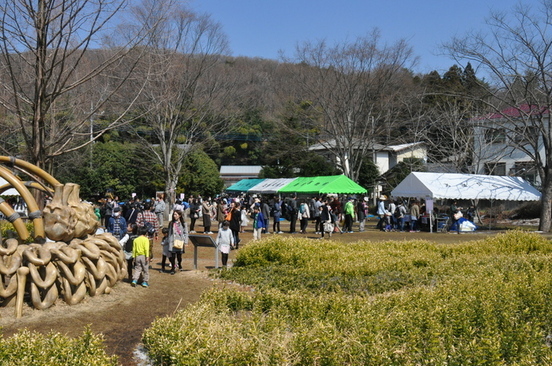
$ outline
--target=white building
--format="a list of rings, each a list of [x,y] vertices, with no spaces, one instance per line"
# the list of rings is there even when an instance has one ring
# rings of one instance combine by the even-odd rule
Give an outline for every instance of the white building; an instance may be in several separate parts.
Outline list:
[[[412,158],[422,159],[423,161],[427,161],[427,151],[425,143],[421,142],[410,143],[397,145],[390,145],[374,144],[373,148],[367,148],[367,154],[373,156],[374,162],[378,168],[380,174],[383,174],[405,159]],[[336,146],[336,140],[330,140],[323,143],[316,144],[309,147],[309,151],[314,151],[324,156],[331,161],[336,161],[337,165],[344,166],[348,163],[346,162],[343,163],[329,151]]]
[[[504,176],[519,176],[536,186],[540,186],[540,180],[534,160],[528,153],[528,151],[537,151],[541,159],[545,159],[545,154],[536,125],[531,125],[529,116],[533,113],[542,113],[539,111],[531,110],[529,106],[523,106],[519,108],[511,108],[479,118],[475,118],[471,121],[474,128],[474,137],[473,166],[475,174],[482,174]],[[526,147],[527,151],[523,151],[522,146]]]
[[[243,179],[258,178],[260,172],[263,166],[257,165],[223,165],[220,169],[220,175],[221,179],[223,179],[225,187],[228,187],[237,182]]]

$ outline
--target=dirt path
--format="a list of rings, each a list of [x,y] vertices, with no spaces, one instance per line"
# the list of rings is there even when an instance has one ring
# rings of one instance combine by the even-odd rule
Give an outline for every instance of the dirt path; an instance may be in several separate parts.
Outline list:
[[[88,298],[83,303],[73,306],[68,306],[62,301],[58,301],[55,306],[43,311],[35,310],[26,306],[22,319],[14,319],[14,308],[0,308],[0,325],[3,335],[7,337],[24,328],[45,333],[53,331],[68,335],[72,337],[81,335],[86,325],[90,325],[93,332],[104,334],[107,352],[119,356],[120,365],[133,366],[138,363],[133,358],[133,353],[140,341],[143,332],[156,318],[171,314],[176,310],[198,300],[203,292],[216,284],[207,273],[214,265],[214,248],[199,248],[198,271],[193,268],[193,247],[190,243],[184,256],[184,271],[174,275],[159,273],[160,265],[159,244],[154,247],[155,258],[150,274],[150,288],[132,287],[127,281],[117,284],[111,294]],[[438,233],[383,233],[370,228],[367,232],[339,235],[332,235],[332,239],[344,242],[352,242],[360,240],[399,240],[422,239],[444,242],[454,242],[484,238],[486,234],[453,235]],[[241,235],[243,244],[249,242],[253,236],[250,232]],[[318,240],[319,235],[310,234],[300,236]],[[230,258],[235,257],[233,251]]]
[[[134,287],[127,282],[118,283],[110,294],[89,298],[77,305],[69,306],[59,299],[52,308],[42,311],[33,309],[25,305],[23,317],[15,320],[13,308],[0,308],[0,325],[4,336],[10,336],[19,330],[25,328],[43,333],[54,331],[74,337],[81,335],[88,324],[94,333],[104,334],[107,353],[118,355],[121,364],[126,366],[137,365],[132,353],[140,342],[143,331],[157,318],[171,314],[178,309],[198,300],[203,292],[213,286],[213,281],[208,275],[208,269],[214,265],[214,248],[199,248],[200,252],[198,266],[199,270],[193,270],[193,247],[185,254],[184,271],[172,275],[160,272],[159,254],[153,261],[153,267],[150,271],[150,288]]]

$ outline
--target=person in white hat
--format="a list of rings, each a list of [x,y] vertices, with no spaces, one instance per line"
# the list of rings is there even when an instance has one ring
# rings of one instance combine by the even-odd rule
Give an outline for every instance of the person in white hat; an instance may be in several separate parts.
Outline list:
[[[385,231],[385,226],[384,222],[385,220],[385,216],[387,212],[385,205],[386,199],[387,201],[387,196],[385,195],[381,195],[379,199],[378,205],[377,208],[377,214],[379,218],[378,224],[377,224],[376,228],[380,230]]]

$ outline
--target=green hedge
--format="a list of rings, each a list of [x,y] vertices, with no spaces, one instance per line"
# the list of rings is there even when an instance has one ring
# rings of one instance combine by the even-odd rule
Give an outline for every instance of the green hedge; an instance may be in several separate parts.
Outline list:
[[[539,235],[516,231],[484,240],[452,245],[441,245],[423,241],[349,244],[321,241],[275,238],[254,243],[240,250],[235,268],[220,273],[223,278],[255,287],[229,287],[206,293],[199,302],[170,317],[158,319],[144,332],[143,340],[152,357],[159,365],[229,365],[234,364],[267,365],[281,364],[296,365],[534,365],[552,364],[552,354],[549,343],[552,337],[552,268],[550,260],[552,245]]]
[[[37,366],[63,366],[67,365],[100,366],[118,365],[117,356],[108,356],[104,350],[103,337],[95,335],[87,328],[79,338],[72,338],[53,332],[46,335],[26,330],[22,330],[11,337],[6,338],[0,337],[0,365],[26,366],[30,365]]]
[[[0,220],[0,236],[3,238],[18,238],[18,237],[17,233],[13,224],[5,220]],[[28,244],[33,242],[34,240],[34,226],[32,222],[33,221],[29,221],[24,224],[31,235],[31,236],[24,242]]]

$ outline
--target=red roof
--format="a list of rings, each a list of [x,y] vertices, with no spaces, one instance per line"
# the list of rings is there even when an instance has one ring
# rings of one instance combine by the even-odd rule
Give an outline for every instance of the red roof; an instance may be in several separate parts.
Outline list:
[[[475,119],[496,119],[508,117],[520,117],[523,115],[529,115],[548,114],[548,107],[541,107],[537,105],[529,105],[525,104],[518,107],[510,107],[505,109],[500,112],[492,113]]]

